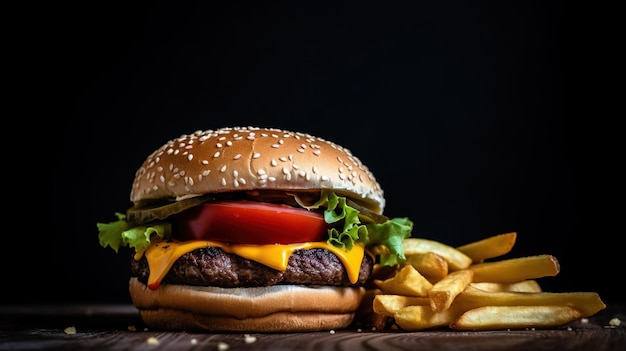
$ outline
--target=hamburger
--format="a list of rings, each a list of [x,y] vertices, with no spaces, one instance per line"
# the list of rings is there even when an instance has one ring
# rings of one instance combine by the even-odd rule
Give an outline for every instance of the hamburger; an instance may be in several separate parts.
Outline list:
[[[384,192],[371,171],[348,149],[327,140],[304,133],[270,128],[245,127],[199,131],[170,140],[151,153],[136,171],[130,194],[131,206],[124,213],[116,212],[117,219],[108,223],[97,223],[100,246],[129,254],[130,267],[129,294],[144,323],[151,328],[169,330],[232,332],[296,332],[341,329],[350,326],[366,295],[367,287],[375,265],[392,266],[403,260],[402,240],[410,235],[413,224],[408,218],[389,218],[383,214],[385,203]]]

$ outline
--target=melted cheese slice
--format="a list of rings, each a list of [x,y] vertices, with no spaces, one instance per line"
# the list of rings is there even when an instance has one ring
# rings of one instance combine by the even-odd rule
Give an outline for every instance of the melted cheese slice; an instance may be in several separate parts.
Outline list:
[[[284,271],[287,267],[289,258],[295,250],[302,249],[324,248],[328,250],[337,256],[346,268],[350,282],[355,283],[358,279],[361,264],[365,250],[363,244],[355,244],[352,249],[348,252],[330,245],[325,242],[312,242],[293,244],[257,245],[235,244],[212,241],[187,241],[183,242],[173,241],[158,241],[152,243],[149,247],[135,255],[135,259],[139,259],[145,254],[150,270],[148,282],[148,287],[153,290],[158,288],[162,280],[177,259],[184,254],[200,248],[213,247],[218,247],[227,252],[258,262],[274,269]]]

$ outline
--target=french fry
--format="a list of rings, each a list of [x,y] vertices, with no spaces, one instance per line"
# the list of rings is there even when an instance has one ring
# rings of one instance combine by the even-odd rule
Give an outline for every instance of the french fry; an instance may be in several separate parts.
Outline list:
[[[455,320],[459,316],[458,312],[453,309],[448,309],[444,311],[436,312],[431,309],[430,306],[417,305],[415,306],[409,306],[399,309],[394,315],[395,322],[403,329],[408,331],[412,331],[428,329],[447,326]]]
[[[393,277],[383,280],[374,280],[374,282],[384,293],[391,294],[395,294],[409,296],[428,297],[428,291],[434,286],[411,265],[404,265]]]
[[[470,283],[470,286],[479,289],[492,292],[542,292],[542,289],[539,284],[536,280],[524,280],[519,282],[511,283],[505,283],[483,282],[476,282]]]
[[[427,252],[425,253],[419,253],[406,256],[406,260],[405,264],[409,264],[414,267],[432,283],[436,282],[448,275],[448,262],[441,256],[432,252]]]
[[[535,255],[491,262],[480,263],[472,265],[468,268],[474,272],[473,282],[486,282],[509,283],[549,276],[556,276],[560,270],[560,266],[558,261],[553,255]]]
[[[473,275],[473,271],[465,269],[453,272],[433,285],[432,289],[428,293],[431,309],[436,312],[447,310],[451,305],[458,294],[459,294],[471,283]]]
[[[583,317],[590,316],[607,307],[600,298],[598,294],[594,292],[563,292],[559,293],[549,292],[528,293],[522,292],[490,292],[475,288],[470,284],[466,289],[455,298],[452,306],[461,311],[466,311],[477,308],[487,306],[569,306],[581,311]]]
[[[488,259],[504,255],[510,252],[516,241],[517,233],[515,232],[511,232],[493,236],[477,241],[456,247],[456,249],[462,252],[471,258],[474,263],[481,262]]]
[[[398,295],[384,294],[380,294],[375,296],[373,300],[373,311],[376,313],[392,317],[399,310],[405,307],[410,306],[420,305],[425,306],[429,306],[430,300],[428,297],[413,297]]]
[[[449,324],[450,328],[458,330],[487,330],[510,329],[535,328],[546,328],[562,326],[583,317],[582,313],[578,310],[569,306],[553,305],[551,306],[486,306],[470,310],[464,313],[455,320]]]
[[[403,240],[403,250],[405,255],[412,255],[422,253],[432,252],[444,258],[448,263],[449,269],[453,271],[467,268],[472,263],[472,259],[462,252],[453,247],[434,240],[419,238],[407,238]]]

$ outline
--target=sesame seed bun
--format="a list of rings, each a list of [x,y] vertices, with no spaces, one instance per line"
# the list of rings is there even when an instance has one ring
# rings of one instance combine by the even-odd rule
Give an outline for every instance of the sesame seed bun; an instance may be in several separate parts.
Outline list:
[[[130,196],[132,203],[144,200],[173,199],[177,200],[206,194],[237,191],[270,190],[313,191],[323,189],[332,189],[337,193],[360,201],[375,213],[382,214],[385,204],[383,191],[373,175],[365,165],[347,149],[327,140],[303,133],[267,128],[242,127],[200,131],[171,140],[153,152],[143,163],[136,173]]]

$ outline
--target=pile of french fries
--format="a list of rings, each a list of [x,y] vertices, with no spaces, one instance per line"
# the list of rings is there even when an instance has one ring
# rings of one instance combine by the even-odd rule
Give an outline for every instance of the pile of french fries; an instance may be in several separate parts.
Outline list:
[[[375,265],[373,282],[375,287],[370,292],[375,326],[384,327],[385,323],[407,331],[414,331],[447,327],[456,330],[486,330],[548,328],[563,326],[579,319],[593,315],[606,307],[596,292],[543,292],[536,279],[549,276],[556,276],[560,269],[558,260],[553,255],[539,255],[507,259],[491,260],[510,252],[516,241],[517,233],[511,232],[493,236],[457,247],[453,247],[434,240],[418,238],[407,238],[402,243],[407,262],[392,268]]]

